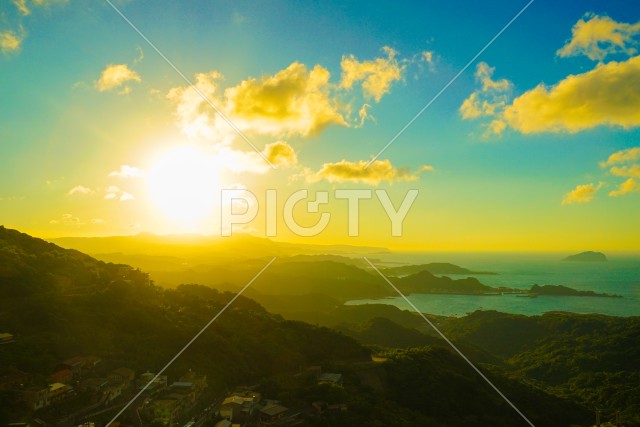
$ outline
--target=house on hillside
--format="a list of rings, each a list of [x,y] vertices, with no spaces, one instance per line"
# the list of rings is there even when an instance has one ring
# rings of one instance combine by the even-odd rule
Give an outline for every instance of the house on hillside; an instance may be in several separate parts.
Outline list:
[[[137,380],[136,385],[139,390],[146,388],[145,390],[149,392],[155,391],[163,389],[167,387],[168,377],[165,375],[161,375],[156,378],[156,374],[148,372],[141,374]]]
[[[181,410],[179,402],[175,400],[171,399],[162,399],[153,401],[151,406],[151,410],[153,417],[154,421],[159,421],[169,425],[180,417]]]
[[[114,370],[109,373],[107,377],[110,381],[117,382],[121,382],[127,387],[132,384],[135,378],[135,371],[128,368],[119,368]]]
[[[61,383],[53,383],[49,385],[49,398],[51,403],[53,403],[62,400],[72,391],[71,387],[65,384]]]
[[[49,380],[53,383],[57,382],[67,384],[71,383],[74,377],[72,369],[65,368],[59,370],[55,372],[49,376]]]
[[[262,427],[273,426],[277,425],[287,416],[288,408],[278,404],[272,403],[267,405],[260,410],[259,417],[259,421],[258,425]]]
[[[341,386],[343,385],[343,379],[342,374],[334,373],[322,373],[318,378],[318,383],[321,384],[328,384],[332,385]]]
[[[10,333],[0,333],[0,344],[4,344],[13,342],[15,339],[14,335]]]
[[[261,398],[260,394],[249,390],[241,392],[238,392],[225,398],[223,401],[219,411],[221,417],[234,422],[245,422],[250,420],[256,412]]]
[[[31,410],[35,411],[47,407],[51,403],[50,398],[50,387],[33,386],[29,387],[23,391],[23,399],[27,404]]]
[[[109,384],[109,380],[106,378],[90,378],[81,382],[79,386],[79,390],[84,392],[93,393],[103,393]]]
[[[192,383],[194,387],[197,395],[199,394],[207,388],[207,378],[205,374],[200,376],[191,370],[190,370],[181,377],[180,376],[179,382]]]

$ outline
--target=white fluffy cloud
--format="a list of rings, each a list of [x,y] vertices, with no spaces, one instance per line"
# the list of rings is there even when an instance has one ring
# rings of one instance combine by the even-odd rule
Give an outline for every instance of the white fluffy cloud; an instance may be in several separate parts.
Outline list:
[[[111,172],[109,174],[110,177],[133,178],[144,177],[144,172],[138,168],[127,165],[121,165],[119,169]]]
[[[503,118],[510,127],[522,133],[559,132],[577,132],[600,126],[617,126],[626,129],[640,126],[640,55],[621,62],[614,61],[604,64],[599,64],[592,70],[582,74],[570,75],[555,85],[548,87],[542,84],[513,100],[512,104],[505,108]]]
[[[122,88],[121,93],[129,93],[131,89],[125,83],[132,82],[141,82],[141,78],[138,73],[132,70],[125,64],[110,64],[103,71],[95,84],[96,89],[101,92],[108,91],[118,88]]]
[[[640,23],[633,24],[617,22],[607,16],[600,16],[593,14],[587,14],[575,24],[572,30],[572,36],[562,48],[557,51],[557,54],[562,57],[581,55],[585,55],[592,60],[603,60],[607,55],[619,53],[625,54],[630,56],[637,54],[638,36],[640,33]]]

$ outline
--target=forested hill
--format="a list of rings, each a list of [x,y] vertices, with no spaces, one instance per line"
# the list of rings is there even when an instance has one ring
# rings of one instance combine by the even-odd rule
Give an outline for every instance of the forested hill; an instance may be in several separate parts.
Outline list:
[[[483,426],[505,427],[521,424],[519,416],[449,349],[404,330],[401,342],[388,344],[416,344],[425,346],[407,353],[390,354],[387,362],[373,363],[370,358],[371,351],[350,337],[330,329],[284,319],[268,312],[256,302],[241,296],[165,372],[173,381],[189,369],[207,375],[212,400],[219,399],[225,391],[242,384],[259,384],[265,392],[287,405],[303,409],[319,399],[346,406],[347,411],[311,418],[306,425],[354,426]],[[70,251],[3,227],[0,231],[1,273],[0,323],[4,331],[14,335],[16,341],[0,346],[0,377],[17,372],[28,375],[19,387],[0,391],[0,424],[34,418],[20,399],[20,387],[43,386],[62,360],[79,355],[96,355],[103,360],[103,371],[127,366],[137,372],[157,372],[235,295],[198,285],[183,285],[175,289],[162,289],[150,282],[146,274],[127,266],[104,263],[75,251]],[[522,404],[536,425],[564,427],[569,424],[585,425],[590,413],[584,408],[508,378],[499,368],[492,368],[490,374],[506,393]],[[273,385],[282,377],[289,388],[297,374],[316,364],[345,373],[344,389],[328,390],[307,383],[288,389]],[[379,330],[397,334],[399,329],[384,321],[377,321],[372,327],[361,331],[361,336],[377,342]],[[261,281],[277,280],[264,275],[255,282],[259,288]],[[36,415],[40,417],[55,416],[55,412]]]

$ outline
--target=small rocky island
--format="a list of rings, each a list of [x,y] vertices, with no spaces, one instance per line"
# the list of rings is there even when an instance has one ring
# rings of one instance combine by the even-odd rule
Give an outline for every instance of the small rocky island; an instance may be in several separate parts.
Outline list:
[[[588,251],[577,254],[568,256],[562,261],[577,262],[606,262],[607,260],[606,255],[600,252]]]

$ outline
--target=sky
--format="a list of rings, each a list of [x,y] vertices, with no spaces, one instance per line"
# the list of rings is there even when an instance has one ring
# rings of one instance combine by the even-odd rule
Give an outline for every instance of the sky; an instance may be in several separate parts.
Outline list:
[[[5,0],[0,6],[0,224],[42,237],[196,233],[217,235],[224,231],[223,212],[256,211],[255,219],[231,229],[283,241],[384,246],[398,249],[464,251],[536,251],[577,250],[638,251],[640,239],[640,10],[629,1],[531,2],[507,1],[333,2],[119,0],[110,5],[106,0]],[[301,226],[313,226],[324,211],[330,215],[327,227],[310,238],[294,233],[285,221],[287,198],[307,188],[310,197],[295,205],[292,215]],[[400,236],[392,235],[392,223],[375,191],[383,189],[396,210],[411,190],[419,191],[403,219]],[[349,236],[348,200],[337,198],[335,190],[372,190],[371,198],[360,200],[358,236]],[[244,190],[256,196],[247,202],[225,200],[221,189]],[[305,202],[326,191],[329,199],[312,213]],[[275,232],[267,233],[268,211],[277,217]],[[275,203],[267,203],[267,189],[275,193]],[[381,153],[379,152],[402,130],[406,129]]]

